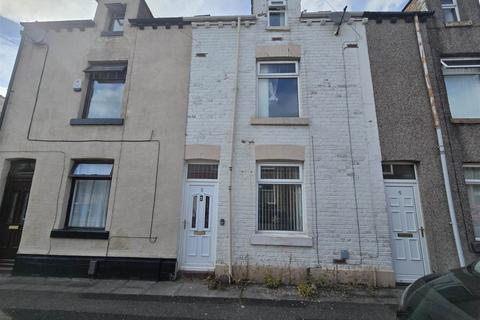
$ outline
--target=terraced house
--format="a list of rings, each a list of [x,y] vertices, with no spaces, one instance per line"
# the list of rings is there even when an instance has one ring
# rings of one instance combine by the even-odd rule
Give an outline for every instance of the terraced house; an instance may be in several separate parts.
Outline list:
[[[15,258],[15,274],[117,277],[170,279],[176,269],[178,217],[181,205],[183,163],[191,42],[191,28],[180,19],[157,19],[158,28],[144,29],[136,25],[137,19],[151,19],[152,15],[143,0],[114,1],[100,0],[94,21],[78,21],[25,23],[15,70],[4,111],[0,147],[3,201],[1,215],[1,258]]]
[[[422,49],[430,55],[430,35],[471,26],[470,22],[440,23],[426,3],[412,2],[405,12],[388,13],[372,12],[301,12],[301,0],[253,0],[250,16],[203,16],[184,18],[154,18],[143,0],[99,0],[95,20],[25,23],[21,46],[2,117],[0,140],[0,185],[2,193],[0,259],[14,259],[14,274],[110,277],[173,280],[179,272],[214,272],[216,276],[262,281],[267,274],[281,277],[284,282],[298,282],[308,275],[393,286],[397,282],[410,282],[432,271],[441,271],[476,258],[475,224],[476,162],[472,119],[476,106],[458,95],[459,80],[473,83],[476,65],[473,50],[456,57],[449,51],[430,58],[425,69],[420,60]],[[459,105],[461,115],[450,121],[434,121],[427,83],[443,83],[443,78],[427,78],[435,60],[440,64],[451,104]],[[453,152],[437,139],[438,130],[446,143],[460,139],[461,148]],[[465,169],[466,184],[457,171]],[[454,14],[445,6],[445,15]]]

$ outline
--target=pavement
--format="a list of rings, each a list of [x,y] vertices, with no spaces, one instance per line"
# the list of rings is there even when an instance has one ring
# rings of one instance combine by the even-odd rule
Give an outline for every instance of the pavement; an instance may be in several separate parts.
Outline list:
[[[0,278],[0,320],[61,319],[107,319],[140,319],[166,319],[177,320],[210,319],[249,319],[272,320],[354,319],[395,319],[395,311],[401,295],[402,289],[382,289],[352,288],[348,287],[319,289],[317,295],[308,300],[299,296],[295,287],[286,286],[273,290],[260,285],[230,286],[217,290],[209,290],[207,282],[202,280],[180,280],[173,282],[152,282],[146,281],[18,277],[4,276]]]

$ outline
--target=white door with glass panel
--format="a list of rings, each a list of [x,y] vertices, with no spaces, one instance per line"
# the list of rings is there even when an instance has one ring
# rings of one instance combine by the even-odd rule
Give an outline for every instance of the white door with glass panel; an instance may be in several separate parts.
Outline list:
[[[216,211],[217,203],[216,184],[203,184],[189,183],[187,186],[185,204],[186,213],[183,227],[185,236],[183,252],[183,258],[182,269],[187,270],[212,270],[214,267],[214,251]]]
[[[421,217],[419,198],[417,194],[417,186],[415,173],[415,169],[413,165],[384,165],[384,173],[387,203],[391,227],[392,255],[397,282],[403,282],[408,283],[414,281],[428,273],[426,248],[425,239],[425,231]]]

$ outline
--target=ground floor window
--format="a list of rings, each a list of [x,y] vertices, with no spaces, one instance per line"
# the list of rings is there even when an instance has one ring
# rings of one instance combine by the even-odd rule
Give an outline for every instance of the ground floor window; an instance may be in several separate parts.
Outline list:
[[[72,228],[80,228],[105,229],[108,202],[110,190],[113,167],[113,163],[91,163],[79,162],[74,165],[71,173],[72,183],[72,189],[70,201],[69,217],[67,221],[67,227]]]
[[[258,194],[258,231],[292,231],[299,232],[303,231],[302,181],[302,171],[300,165],[259,165]]]
[[[472,167],[465,167],[465,176],[468,195],[474,228],[475,236],[477,241],[480,241],[480,166]]]

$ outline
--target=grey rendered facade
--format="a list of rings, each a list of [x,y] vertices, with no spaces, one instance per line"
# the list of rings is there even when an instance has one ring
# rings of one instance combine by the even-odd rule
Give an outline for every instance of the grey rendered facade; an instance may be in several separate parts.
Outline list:
[[[480,10],[478,1],[457,1],[460,12],[461,21],[444,23],[440,1],[411,1],[401,16],[389,15],[368,24],[367,32],[379,127],[383,163],[410,163],[415,165],[423,215],[431,272],[443,272],[460,265],[453,234],[434,123],[418,45],[414,21],[414,13],[409,11],[426,9],[437,12],[424,13],[420,27],[427,58],[434,95],[438,107],[445,146],[454,205],[463,253],[467,264],[478,258],[478,239],[475,238],[474,227],[464,175],[465,166],[474,165],[480,162],[480,149],[477,142],[479,135],[478,124],[470,119],[457,120],[452,118],[443,75],[442,58],[451,57],[473,57],[479,53],[479,34],[478,27]]]

